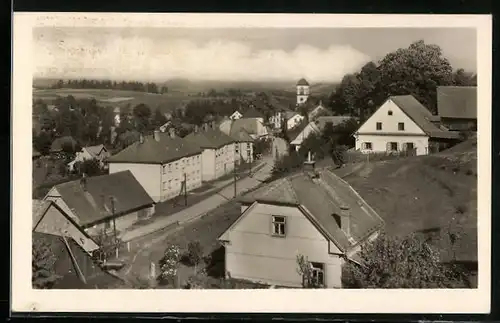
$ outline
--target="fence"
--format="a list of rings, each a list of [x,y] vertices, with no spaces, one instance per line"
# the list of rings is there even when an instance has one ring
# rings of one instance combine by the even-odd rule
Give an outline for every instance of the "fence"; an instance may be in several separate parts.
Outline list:
[[[372,162],[378,161],[389,160],[394,160],[416,156],[416,149],[410,149],[412,150],[398,151],[378,152],[364,153],[354,150],[344,152],[344,163]]]

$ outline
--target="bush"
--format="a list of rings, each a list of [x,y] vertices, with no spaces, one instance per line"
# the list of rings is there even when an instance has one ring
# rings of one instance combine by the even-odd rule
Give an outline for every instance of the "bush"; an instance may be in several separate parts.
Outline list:
[[[196,268],[197,266],[201,261],[203,257],[203,250],[201,245],[199,241],[192,241],[188,244],[188,248],[187,254],[190,264],[194,265],[195,269],[195,273],[196,272]]]

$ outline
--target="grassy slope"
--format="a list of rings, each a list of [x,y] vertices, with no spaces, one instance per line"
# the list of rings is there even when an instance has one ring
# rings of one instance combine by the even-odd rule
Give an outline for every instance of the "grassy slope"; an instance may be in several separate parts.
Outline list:
[[[451,259],[453,252],[446,233],[450,227],[455,231],[459,230],[460,238],[455,246],[457,260],[472,260],[477,259],[477,167],[476,139],[472,139],[436,155],[415,157],[406,159],[351,165],[338,171],[339,175],[344,177],[360,194],[386,221],[386,229],[389,234],[407,234],[411,232],[423,232],[437,238],[435,242],[439,245],[445,259]]]

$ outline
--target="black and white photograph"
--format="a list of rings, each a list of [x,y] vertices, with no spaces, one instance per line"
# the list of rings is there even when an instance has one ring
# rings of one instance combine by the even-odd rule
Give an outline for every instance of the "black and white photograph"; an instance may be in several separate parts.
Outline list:
[[[238,299],[264,304],[259,295],[266,295],[270,310],[293,311],[307,307],[296,299],[303,293],[326,303],[320,311],[347,311],[381,304],[410,309],[413,290],[423,303],[459,311],[468,307],[489,310],[490,208],[491,16],[379,16],[330,19],[327,15],[284,15],[178,14],[40,14],[19,16],[14,20],[13,181],[13,282],[19,285],[18,306],[24,310],[67,309],[71,296],[87,300],[76,305],[129,311],[143,303],[159,310],[162,303],[157,294],[189,301],[202,290],[238,290],[218,301],[218,306],[245,308],[230,301]],[[453,293],[448,300],[469,299],[471,304],[445,305],[420,292]],[[344,307],[327,303],[345,294],[344,303],[364,295],[363,301]],[[49,305],[48,295],[61,292],[58,305]],[[403,291],[401,295],[383,296],[391,290]],[[279,294],[296,301],[286,305]],[[124,297],[129,291],[149,293]],[[28,267],[31,240],[31,273]]]

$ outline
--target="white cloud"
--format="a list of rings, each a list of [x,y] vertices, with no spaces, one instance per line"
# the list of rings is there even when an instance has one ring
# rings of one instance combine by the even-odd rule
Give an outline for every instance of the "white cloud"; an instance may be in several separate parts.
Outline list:
[[[355,71],[371,57],[348,46],[331,45],[328,49],[322,49],[308,45],[300,45],[290,52],[276,49],[267,49],[253,50],[250,43],[221,40],[214,40],[201,44],[186,40],[162,38],[158,39],[142,37],[117,37],[102,35],[100,39],[90,40],[79,37],[67,38],[61,41],[38,38],[35,42],[35,64],[37,76],[58,77],[90,77],[120,79],[165,80],[173,78],[186,78],[194,80],[239,80],[243,81],[254,80],[294,80],[304,77],[314,82],[325,81],[329,82],[338,81],[347,73]]]

